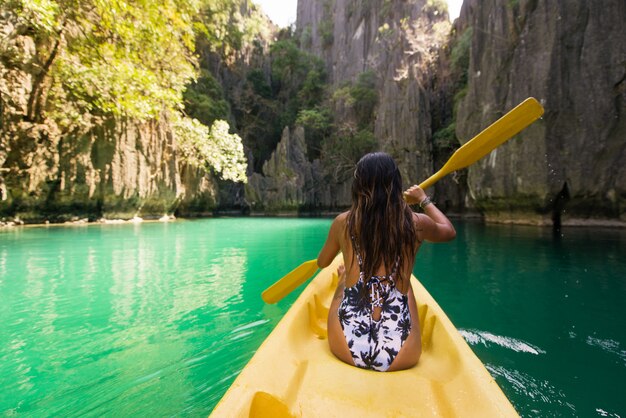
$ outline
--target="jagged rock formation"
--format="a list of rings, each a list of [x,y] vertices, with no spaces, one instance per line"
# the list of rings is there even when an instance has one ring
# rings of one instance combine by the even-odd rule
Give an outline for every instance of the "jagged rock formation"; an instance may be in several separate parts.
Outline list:
[[[319,160],[310,161],[308,157],[304,138],[306,133],[302,127],[296,127],[293,131],[286,127],[283,132],[281,140],[269,160],[264,163],[262,173],[253,173],[249,178],[246,187],[246,195],[247,203],[252,211],[261,212],[268,214],[291,213],[298,213],[302,215],[320,215],[328,211],[332,212],[345,208],[346,202],[344,196],[349,196],[351,183],[347,182],[337,184],[329,183],[325,177]]]
[[[254,173],[249,177],[246,189],[246,195],[252,210],[273,210],[288,209],[295,210],[305,202],[302,191],[306,180],[300,173],[310,171],[310,165],[306,157],[306,147],[302,137],[303,131],[301,127],[297,134],[291,135],[288,127],[285,127],[281,140],[269,160],[264,163],[262,173]]]
[[[456,29],[460,34],[471,27],[472,33],[467,90],[457,109],[457,133],[459,138],[466,140],[527,97],[534,96],[542,102],[546,111],[543,119],[485,159],[469,169],[468,184],[475,205],[485,213],[487,219],[558,224],[576,218],[599,217],[626,220],[626,33],[623,29],[626,16],[626,4],[622,1],[588,2],[465,0]]]
[[[588,3],[489,0],[485,2],[466,0],[449,42],[443,49],[438,35],[442,16],[434,16],[431,2],[324,0],[300,0],[297,25],[302,46],[325,60],[333,85],[338,86],[370,68],[378,75],[379,104],[376,110],[375,133],[382,149],[399,159],[406,180],[413,181],[426,178],[448,157],[433,146],[433,131],[456,124],[456,135],[462,144],[527,97],[534,96],[543,103],[546,113],[543,119],[458,177],[459,185],[447,179],[435,188],[446,200],[445,205],[455,210],[478,210],[487,220],[546,224],[575,223],[580,218],[605,218],[624,221],[626,204],[625,87],[626,37],[622,29],[626,5],[618,0],[599,5]],[[469,30],[469,59],[465,81],[460,85],[450,78],[459,78],[450,67],[450,51]],[[337,106],[338,119],[350,118],[350,114]],[[338,197],[344,204],[350,199],[348,194]]]
[[[433,65],[438,57],[438,49],[445,41],[450,28],[446,13],[426,1],[407,2],[399,0],[300,0],[298,4],[296,31],[302,48],[324,59],[332,88],[336,92],[346,83],[355,82],[360,75],[369,71],[375,75],[377,100],[373,130],[379,149],[389,152],[398,161],[406,184],[417,182],[433,173],[434,167],[432,144],[430,79]],[[320,161],[308,163],[302,131],[297,129],[290,135],[286,130],[276,151],[264,166],[262,173],[255,173],[249,179],[246,196],[251,202],[252,210],[268,210],[272,212],[297,208],[301,211],[347,208],[350,204],[350,177],[325,174]],[[339,100],[334,100],[333,117],[354,129],[358,129],[354,110]],[[305,192],[297,192],[298,187],[304,188]]]
[[[348,81],[354,81],[360,73],[370,70],[376,74],[379,99],[375,112],[374,133],[381,149],[393,155],[399,163],[405,183],[413,183],[423,179],[433,173],[431,114],[431,101],[427,89],[430,84],[431,67],[436,60],[439,47],[444,44],[449,30],[449,25],[446,12],[424,0],[407,2],[400,0],[300,0],[298,4],[297,27],[302,47],[325,59],[332,84],[337,87]],[[349,119],[351,115],[339,106],[335,111],[337,120]],[[351,199],[347,193],[338,198],[346,206]]]

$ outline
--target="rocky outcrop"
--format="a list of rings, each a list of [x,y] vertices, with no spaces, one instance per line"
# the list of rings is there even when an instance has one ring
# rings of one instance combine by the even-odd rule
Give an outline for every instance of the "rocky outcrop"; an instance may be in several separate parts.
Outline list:
[[[91,219],[106,218],[160,217],[165,213],[172,213],[181,208],[202,206],[208,212],[216,203],[216,182],[206,174],[183,163],[176,154],[176,139],[165,121],[151,121],[143,124],[124,121],[108,120],[79,136],[52,134],[36,125],[32,129],[16,132],[7,143],[9,147],[3,165],[6,199],[0,202],[0,210],[7,216],[17,217],[27,222],[58,221],[87,217]]]
[[[623,26],[626,13],[626,4],[620,0],[596,2],[466,0],[456,27],[459,34],[471,28],[472,32],[467,89],[457,108],[457,136],[465,141],[527,97],[534,96],[546,107],[543,119],[469,169],[468,184],[473,203],[491,220],[547,223],[574,222],[574,218],[605,218],[626,220],[626,38]]]
[[[298,4],[297,27],[302,46],[325,60],[332,84],[337,88],[347,81],[354,81],[362,72],[371,71],[377,76],[378,105],[375,111],[374,133],[381,149],[393,155],[400,165],[405,182],[412,183],[424,179],[433,172],[431,114],[430,96],[427,90],[432,72],[432,65],[437,56],[439,47],[444,44],[449,30],[447,12],[440,10],[429,1],[375,0],[362,1],[352,0],[300,0]],[[341,108],[336,108],[335,113],[338,121],[351,117]]]
[[[283,212],[317,214],[323,210],[348,206],[351,201],[340,198],[346,195],[345,185],[334,185],[324,180],[319,160],[309,161],[304,137],[305,133],[303,127],[296,127],[293,131],[286,127],[283,131],[281,139],[276,149],[268,161],[264,163],[262,173],[255,173],[250,176],[246,188],[246,199],[252,211],[259,213],[274,214]]]

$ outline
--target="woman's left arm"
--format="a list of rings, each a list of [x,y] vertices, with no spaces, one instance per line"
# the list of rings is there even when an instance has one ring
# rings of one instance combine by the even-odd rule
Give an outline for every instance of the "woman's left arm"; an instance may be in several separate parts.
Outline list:
[[[339,240],[342,230],[342,223],[340,219],[342,215],[338,215],[334,220],[330,228],[327,239],[318,256],[317,261],[317,267],[324,268],[331,264],[334,259],[340,250],[340,240]]]

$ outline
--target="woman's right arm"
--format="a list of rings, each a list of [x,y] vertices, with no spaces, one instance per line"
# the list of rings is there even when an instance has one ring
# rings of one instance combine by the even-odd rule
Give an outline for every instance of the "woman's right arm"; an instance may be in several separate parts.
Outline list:
[[[331,225],[327,239],[317,258],[317,264],[319,268],[324,268],[331,264],[334,259],[340,250],[340,237],[343,230],[343,225],[342,218],[346,218],[344,214],[339,214],[335,219]]]
[[[452,240],[456,237],[456,232],[454,227],[448,218],[436,207],[434,203],[430,203],[423,207],[424,214],[414,214],[419,218],[418,223],[422,232],[424,239],[433,242],[444,242]],[[407,190],[404,195],[408,203],[421,203],[427,196],[423,190],[419,186],[415,185]]]

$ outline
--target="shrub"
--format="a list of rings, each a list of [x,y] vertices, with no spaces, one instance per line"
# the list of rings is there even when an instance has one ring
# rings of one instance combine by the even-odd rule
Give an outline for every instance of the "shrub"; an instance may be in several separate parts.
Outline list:
[[[460,73],[461,85],[467,84],[470,59],[471,42],[473,34],[473,27],[468,27],[455,41],[452,46],[450,59],[451,61],[452,70]]]
[[[189,84],[183,94],[183,98],[185,107],[185,112],[193,118],[197,119],[202,123],[208,126],[218,119],[223,119],[227,117],[230,111],[229,105],[224,96],[221,86],[213,76],[207,71],[203,69],[200,74],[196,82]]]
[[[339,182],[347,180],[350,176],[358,160],[365,154],[374,151],[378,145],[374,135],[370,130],[362,129],[355,132],[351,132],[344,128],[339,132],[324,140],[322,144],[322,158],[324,170],[334,181]]]
[[[222,179],[240,182],[247,182],[246,172],[247,164],[241,139],[238,135],[229,133],[230,128],[227,122],[222,120],[216,120],[210,128],[202,124],[198,120],[186,117],[181,117],[173,122],[174,129],[183,158],[187,163],[193,166],[202,168],[210,173],[215,172],[219,174]]]
[[[350,91],[350,93],[354,101],[354,107],[357,118],[357,122],[360,128],[363,128],[371,125],[374,110],[378,102],[378,93],[376,89],[376,74],[372,71],[367,71],[359,74],[356,84]]]
[[[307,152],[310,160],[320,157],[321,152],[322,141],[329,135],[332,125],[332,121],[330,109],[319,106],[313,109],[307,109],[299,111],[296,121],[296,125],[304,127],[307,146]]]
[[[440,129],[434,133],[433,138],[433,143],[436,148],[441,150],[446,149],[456,149],[460,145],[455,132],[456,126],[457,125],[453,122],[444,128]]]
[[[333,0],[326,0],[323,5],[323,16],[321,21],[319,25],[319,31],[322,41],[322,45],[325,49],[333,45],[334,39],[334,22],[332,10],[333,6]]]
[[[270,85],[267,83],[265,73],[260,69],[254,69],[248,73],[247,77],[247,81],[251,84],[253,91],[258,95],[265,98],[271,98],[272,94]]]

